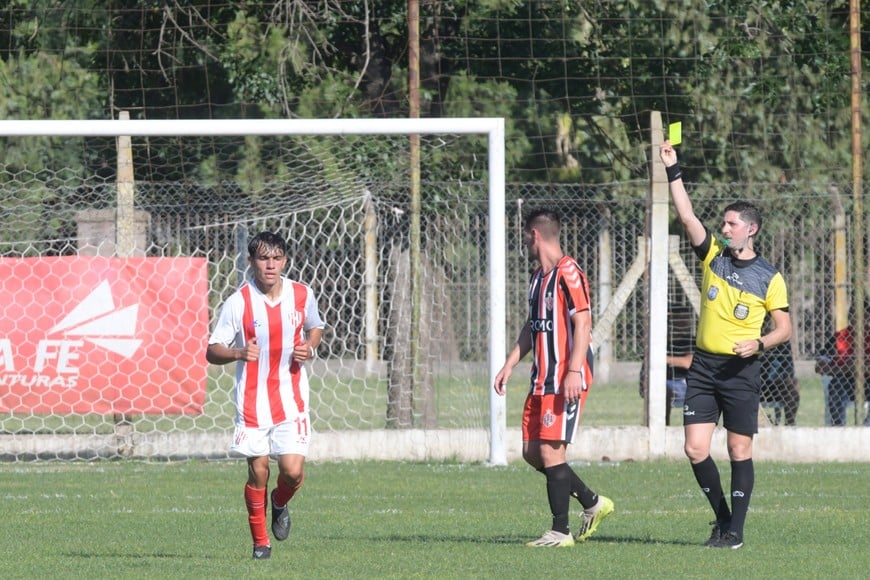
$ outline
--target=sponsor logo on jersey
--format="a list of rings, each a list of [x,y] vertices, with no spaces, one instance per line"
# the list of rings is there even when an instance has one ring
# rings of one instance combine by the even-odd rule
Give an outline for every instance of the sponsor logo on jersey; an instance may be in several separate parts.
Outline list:
[[[529,325],[530,323],[530,330],[535,333],[542,332],[551,332],[554,328],[552,320],[544,319],[531,319]]]
[[[732,284],[732,285],[742,287],[743,283],[739,276],[738,272],[733,272],[726,276],[726,280]]]

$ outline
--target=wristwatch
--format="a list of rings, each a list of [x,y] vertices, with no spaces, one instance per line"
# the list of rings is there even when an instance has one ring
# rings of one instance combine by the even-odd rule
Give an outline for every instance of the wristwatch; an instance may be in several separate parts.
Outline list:
[[[758,344],[758,353],[763,352],[765,347],[763,341],[759,338],[760,339],[756,339],[756,340]]]

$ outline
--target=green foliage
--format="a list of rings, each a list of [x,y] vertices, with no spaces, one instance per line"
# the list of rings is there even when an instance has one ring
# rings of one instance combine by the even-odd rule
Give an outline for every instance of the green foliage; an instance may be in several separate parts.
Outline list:
[[[17,219],[0,224],[0,241],[28,241],[57,238],[60,225],[57,214],[50,214],[50,206],[64,191],[75,187],[80,181],[83,164],[87,159],[87,154],[83,154],[83,140],[57,137],[21,138],[8,137],[0,139],[4,154],[0,167],[0,204]],[[0,119],[29,119],[34,118],[75,119],[92,117],[100,107],[101,96],[98,84],[98,75],[79,66],[75,60],[68,60],[57,55],[44,52],[30,54],[20,51],[14,57],[0,61]],[[24,194],[11,184],[23,182],[30,184]]]
[[[725,172],[732,180],[768,182],[815,179],[819,167],[840,167],[839,173],[826,172],[822,178],[837,181],[848,175],[849,134],[841,130],[849,102],[848,37],[843,30],[843,2],[810,0],[782,3],[757,3],[736,0],[715,3],[705,17],[700,15],[694,24],[710,31],[709,44],[699,47],[701,57],[695,77],[699,82],[690,90],[694,102],[692,123],[687,124],[691,139],[696,139],[713,158],[705,161],[703,177],[719,180]],[[734,135],[741,135],[742,147],[734,147]]]
[[[420,5],[421,112],[422,116],[497,115],[507,118],[507,180],[600,183],[647,178],[648,111],[659,110],[684,124],[683,162],[696,180],[757,182],[841,180],[849,174],[849,49],[847,0],[800,0],[761,3],[748,0],[692,0],[688,2],[617,0],[607,2],[507,0],[441,0]],[[143,118],[184,117],[405,117],[409,113],[407,4],[404,0],[296,2],[161,3],[121,0],[108,5],[90,0],[74,3],[8,1],[0,28],[0,59],[6,67],[33,67],[24,85],[6,74],[2,107],[7,118],[108,118],[123,108]],[[137,165],[182,156],[184,166],[160,168],[161,179],[186,179],[199,167],[215,182],[232,178],[240,171],[235,163],[209,161],[206,149],[181,156],[165,151],[137,161]],[[273,158],[253,159],[248,152],[245,171],[268,173]],[[63,76],[40,79],[61,67]],[[457,162],[443,151],[439,163]]]
[[[363,117],[363,112],[358,102],[358,97],[354,89],[354,79],[350,72],[334,71],[323,72],[321,81],[301,88],[296,98],[297,108],[295,112],[301,118],[314,118]]]
[[[447,94],[445,112],[449,117],[504,117],[504,111],[512,109],[517,97],[517,90],[508,83],[491,80],[481,80],[462,72],[453,77]],[[531,147],[527,136],[520,130],[518,122],[511,116],[506,116],[505,121],[505,140],[512,145],[506,148],[505,157],[506,165],[510,167],[520,166]],[[438,150],[442,158],[431,167],[449,166],[450,151]],[[476,174],[480,178],[481,168],[464,167],[460,178],[469,178]],[[480,145],[478,158],[482,163],[486,158],[486,137],[475,139]]]
[[[228,25],[226,30],[227,40],[222,55],[222,63],[227,71],[228,80],[234,87],[239,98],[262,105],[274,106],[279,100],[274,66],[268,66],[268,62],[274,55],[267,50],[269,44],[261,41],[260,26],[256,19],[239,11],[235,20]]]

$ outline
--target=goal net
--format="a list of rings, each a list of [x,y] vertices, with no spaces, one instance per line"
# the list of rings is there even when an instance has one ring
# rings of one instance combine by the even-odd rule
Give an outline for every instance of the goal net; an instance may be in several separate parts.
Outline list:
[[[505,405],[489,388],[505,353],[504,254],[504,141],[502,119],[130,121],[0,121],[5,156],[0,165],[0,274],[6,299],[0,318],[0,430],[5,458],[227,457],[233,418],[231,398],[235,365],[209,366],[204,355],[209,330],[222,301],[247,279],[247,240],[263,229],[278,232],[290,242],[287,276],[313,286],[327,327],[316,359],[311,362],[312,458],[459,458],[504,463]],[[419,142],[419,169],[409,162],[415,142]]]

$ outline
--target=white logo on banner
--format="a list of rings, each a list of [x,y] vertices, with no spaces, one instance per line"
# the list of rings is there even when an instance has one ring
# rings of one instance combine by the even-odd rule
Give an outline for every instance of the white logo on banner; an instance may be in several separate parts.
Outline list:
[[[108,281],[103,281],[80,303],[55,326],[49,333],[62,333],[66,336],[79,337],[104,349],[128,358],[132,356],[143,341],[134,337],[136,327],[139,304],[117,309],[116,310]]]

